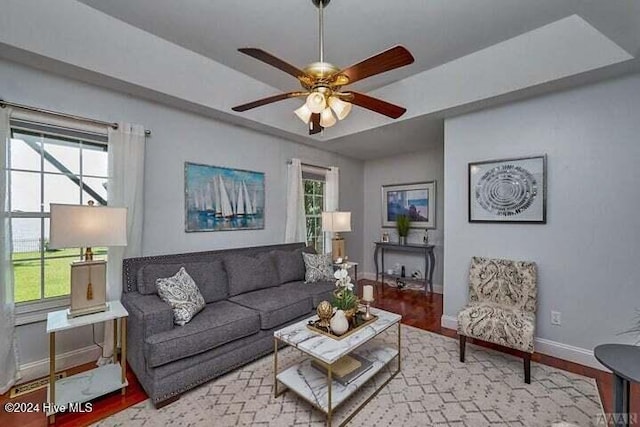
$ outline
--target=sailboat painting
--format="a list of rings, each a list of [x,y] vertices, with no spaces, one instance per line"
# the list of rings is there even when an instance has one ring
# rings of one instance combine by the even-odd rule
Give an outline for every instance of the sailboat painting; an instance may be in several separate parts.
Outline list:
[[[264,229],[265,221],[264,213],[265,201],[265,173],[185,162],[185,232],[222,231],[249,230]]]

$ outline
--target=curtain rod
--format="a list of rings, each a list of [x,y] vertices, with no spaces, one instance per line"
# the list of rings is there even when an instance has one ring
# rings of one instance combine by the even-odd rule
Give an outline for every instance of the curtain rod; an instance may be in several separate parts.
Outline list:
[[[0,99],[0,107],[3,108],[10,106],[25,110],[48,114],[60,117],[69,118],[74,120],[97,124],[116,129],[119,127],[118,123],[107,122],[99,120],[83,117],[65,113],[53,111],[37,107],[34,107],[7,101]],[[145,135],[150,137],[151,131],[149,130],[145,130]]]
[[[332,170],[328,167],[320,166],[307,163],[301,162],[301,165],[304,166],[321,169],[329,171],[330,170]],[[288,159],[287,164],[292,164],[292,161]]]

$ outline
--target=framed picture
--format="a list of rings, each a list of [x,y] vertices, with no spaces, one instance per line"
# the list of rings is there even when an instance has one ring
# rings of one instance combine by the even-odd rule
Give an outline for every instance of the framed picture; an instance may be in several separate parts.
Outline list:
[[[185,232],[222,231],[265,229],[265,173],[205,165],[186,162],[185,167]]]
[[[382,186],[382,227],[396,227],[396,218],[400,215],[407,215],[411,220],[411,228],[435,228],[436,188],[436,184],[434,180],[429,182],[389,185]]]
[[[468,222],[507,223],[546,223],[546,155],[539,156],[468,163]]]

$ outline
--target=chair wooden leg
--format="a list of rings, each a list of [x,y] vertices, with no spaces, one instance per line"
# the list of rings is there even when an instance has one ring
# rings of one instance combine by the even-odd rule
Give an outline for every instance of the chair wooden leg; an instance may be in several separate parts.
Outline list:
[[[463,335],[459,335],[460,356],[460,362],[464,363],[465,361],[466,338],[467,337]]]
[[[525,353],[524,358],[524,380],[526,384],[531,384],[531,354],[529,353]]]

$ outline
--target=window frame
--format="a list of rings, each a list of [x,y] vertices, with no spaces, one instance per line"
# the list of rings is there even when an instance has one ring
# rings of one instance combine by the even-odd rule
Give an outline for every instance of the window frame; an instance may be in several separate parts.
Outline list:
[[[312,177],[302,177],[304,193],[303,194],[305,210],[305,225],[309,218],[316,219],[319,224],[320,230],[316,230],[316,234],[313,235],[318,238],[316,245],[313,245],[318,253],[324,253],[325,249],[325,244],[324,233],[322,230],[322,212],[324,209],[324,203],[326,188],[326,181],[324,176],[314,176]],[[309,214],[306,210],[307,205],[306,201],[307,197],[315,198],[320,197],[321,201],[319,214]],[[307,193],[306,188],[306,182],[314,182],[321,183],[321,193]],[[305,243],[310,246],[312,242],[308,240]],[[309,229],[307,230],[307,238],[308,236]],[[317,247],[319,243],[320,247]]]
[[[83,154],[90,147],[100,147],[100,151],[108,153],[107,133],[88,132],[71,126],[60,127],[37,123],[26,122],[18,119],[10,121],[10,140],[9,151],[5,167],[8,173],[8,186],[11,193],[13,172],[28,173],[38,176],[40,188],[39,211],[14,211],[10,205],[10,220],[17,219],[37,219],[40,223],[38,258],[29,258],[28,261],[39,261],[40,269],[40,298],[26,301],[15,302],[16,325],[20,325],[45,320],[48,312],[66,307],[70,304],[69,294],[46,297],[46,275],[44,263],[49,259],[81,260],[82,251],[79,247],[77,255],[46,256],[45,221],[50,218],[50,212],[46,210],[45,201],[45,177],[50,176],[56,176],[67,177],[73,175],[79,179],[78,187],[80,204],[85,197],[95,198],[90,195],[85,195],[87,185],[85,179],[93,179],[108,180],[108,168],[104,176],[84,173]],[[45,158],[46,139],[68,142],[78,153],[79,166],[77,173],[72,171],[66,172],[59,169],[55,171],[46,170],[46,165],[52,166]],[[28,135],[37,138],[40,147],[39,156],[39,170],[19,168],[13,168],[11,163],[12,159],[13,140],[19,140],[16,134]],[[14,279],[14,296],[18,284]],[[12,252],[12,264],[14,261]]]

